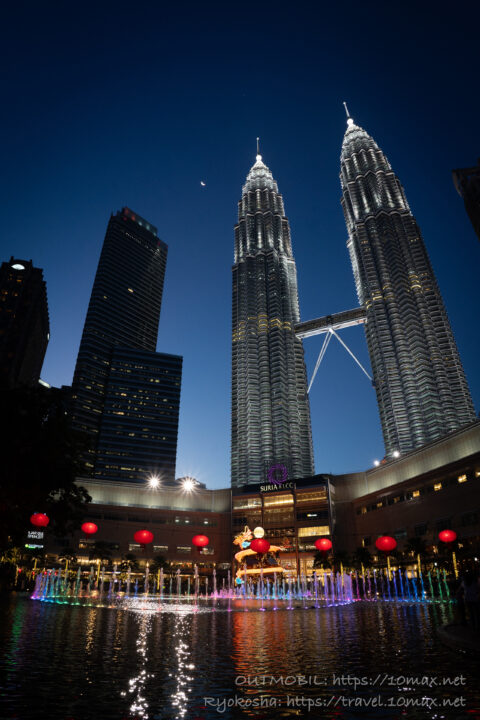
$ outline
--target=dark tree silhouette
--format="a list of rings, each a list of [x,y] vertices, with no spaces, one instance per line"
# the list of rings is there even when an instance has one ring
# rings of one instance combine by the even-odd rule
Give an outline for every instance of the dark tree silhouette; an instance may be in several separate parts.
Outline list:
[[[0,391],[2,414],[6,422],[1,435],[0,492],[0,550],[23,544],[27,530],[31,528],[29,518],[33,512],[45,512],[51,520],[47,530],[62,538],[79,527],[84,515],[85,506],[91,499],[85,489],[74,484],[75,477],[82,473],[81,453],[86,451],[88,443],[84,435],[72,429],[63,395],[60,390],[35,387]]]
[[[357,547],[352,557],[354,566],[358,569],[362,564],[366,567],[371,567],[373,563],[373,559],[371,554],[368,548],[362,547]]]

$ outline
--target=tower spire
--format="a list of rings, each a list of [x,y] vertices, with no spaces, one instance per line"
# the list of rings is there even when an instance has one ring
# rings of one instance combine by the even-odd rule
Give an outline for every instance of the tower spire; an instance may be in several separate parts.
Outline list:
[[[257,150],[256,159],[257,161],[262,159],[262,157],[260,153],[259,144],[259,142],[260,138],[258,137],[256,138],[257,144]]]
[[[348,109],[346,102],[344,101],[343,103],[345,110],[347,118],[347,125],[350,126],[354,124],[353,118],[351,116]]]

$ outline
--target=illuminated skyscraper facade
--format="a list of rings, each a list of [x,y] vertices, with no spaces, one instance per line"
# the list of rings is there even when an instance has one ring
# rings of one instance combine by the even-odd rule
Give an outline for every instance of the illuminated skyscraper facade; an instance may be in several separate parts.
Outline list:
[[[232,424],[231,479],[233,488],[270,480],[310,476],[314,473],[309,404],[302,342],[295,337],[294,327],[299,321],[299,310],[295,261],[292,254],[289,223],[285,215],[283,201],[271,173],[258,153],[255,163],[248,174],[239,205],[239,221],[235,229],[235,246],[233,272],[232,351]]]
[[[387,456],[412,450],[437,439],[475,420],[475,412],[459,355],[444,305],[419,228],[409,208],[403,188],[384,154],[371,137],[349,117],[341,153],[341,182],[343,193],[342,203],[348,231],[348,245],[359,300],[366,310],[366,333]]]
[[[101,479],[144,482],[150,473],[161,473],[164,480],[174,481],[180,392],[182,357],[155,353],[156,347],[168,246],[158,237],[156,228],[128,208],[124,208],[110,218],[95,278],[79,350],[72,388],[72,411],[74,425],[92,437],[92,448],[86,460],[85,471]]]

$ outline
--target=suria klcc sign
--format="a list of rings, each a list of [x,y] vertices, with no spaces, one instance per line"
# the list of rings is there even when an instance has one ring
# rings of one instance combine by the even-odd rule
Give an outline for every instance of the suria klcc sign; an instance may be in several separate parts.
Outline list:
[[[286,466],[282,464],[275,464],[270,467],[267,474],[268,484],[260,486],[260,492],[266,492],[291,488],[295,488],[296,484],[293,482],[288,482],[288,474]]]

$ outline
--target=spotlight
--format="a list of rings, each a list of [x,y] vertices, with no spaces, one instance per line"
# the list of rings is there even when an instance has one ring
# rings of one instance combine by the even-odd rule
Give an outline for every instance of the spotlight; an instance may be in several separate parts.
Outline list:
[[[185,492],[189,492],[193,491],[196,485],[196,481],[192,478],[188,477],[184,479],[182,483],[182,487]]]
[[[393,451],[393,457],[396,458],[400,457],[400,452],[398,450],[394,450],[396,451]]]
[[[158,488],[160,484],[160,480],[158,476],[153,475],[149,477],[147,481],[150,488],[154,489]]]
[[[380,465],[380,461],[378,460],[374,460],[374,466],[377,467]]]

